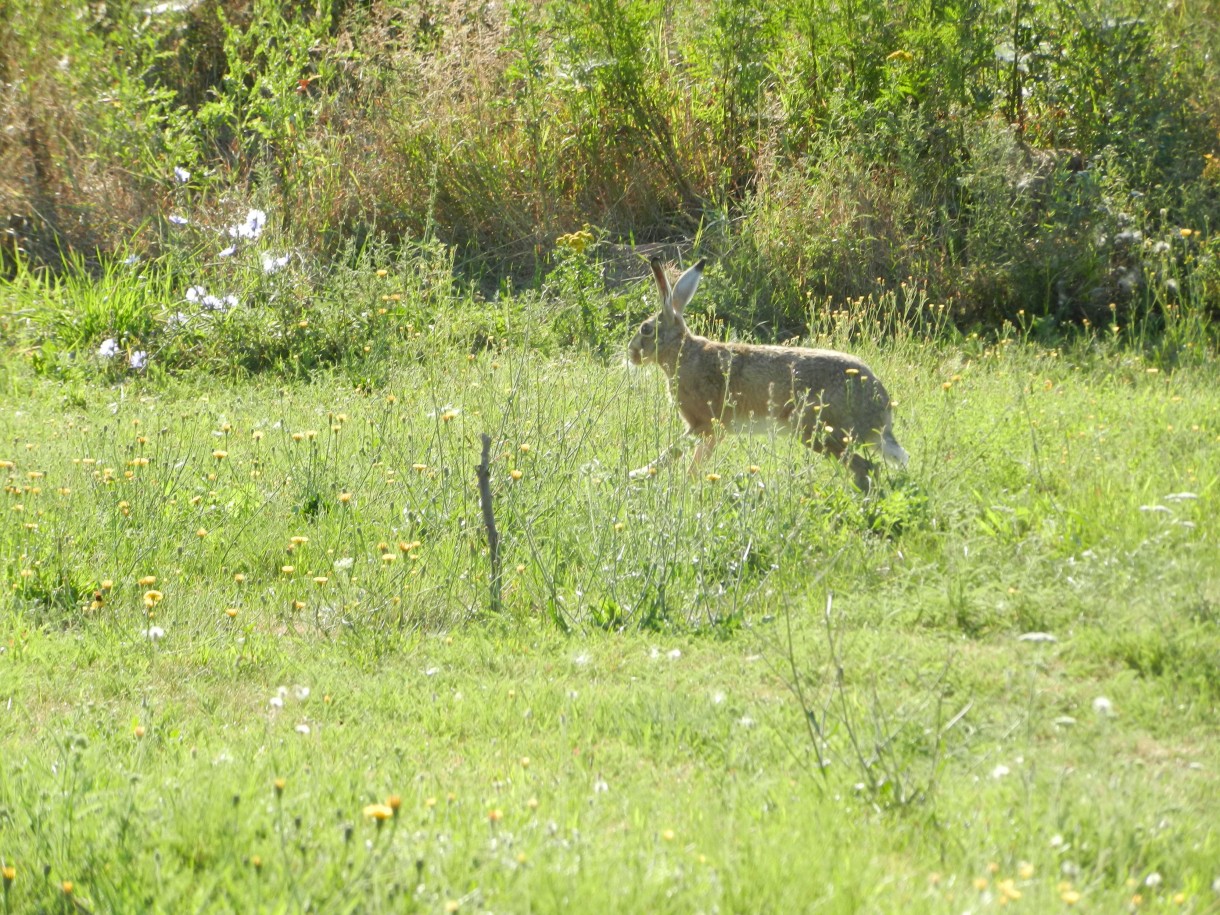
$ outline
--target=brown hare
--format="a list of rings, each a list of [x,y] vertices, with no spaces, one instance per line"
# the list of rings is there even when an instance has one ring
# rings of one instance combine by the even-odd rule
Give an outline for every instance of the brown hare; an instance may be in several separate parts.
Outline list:
[[[884,386],[864,362],[855,356],[832,350],[716,342],[693,334],[684,323],[683,312],[698,287],[706,262],[705,258],[691,267],[671,286],[661,259],[652,258],[651,267],[661,301],[661,311],[643,323],[627,349],[632,364],[658,363],[669,379],[671,394],[691,434],[700,438],[689,470],[692,474],[714,448],[721,432],[747,431],[769,422],[795,430],[803,443],[818,452],[825,451],[848,464],[857,486],[866,493],[870,490],[872,465],[865,452],[876,448],[887,461],[904,467],[909,456],[893,436],[890,401]],[[653,463],[630,474],[634,479],[654,473],[658,465],[681,451],[672,447]]]

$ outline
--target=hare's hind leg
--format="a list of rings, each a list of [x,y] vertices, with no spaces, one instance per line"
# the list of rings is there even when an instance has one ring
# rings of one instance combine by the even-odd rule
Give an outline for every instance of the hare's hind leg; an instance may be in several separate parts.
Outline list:
[[[818,424],[802,426],[801,441],[815,452],[820,453],[824,452],[845,464],[852,473],[855,485],[861,492],[868,494],[872,487],[872,463],[859,452],[850,449],[851,436],[840,429]]]
[[[675,458],[680,457],[683,452],[682,445],[674,444],[660,453],[656,459],[643,467],[631,470],[628,475],[629,479],[634,480],[644,479],[656,475],[659,470]]]

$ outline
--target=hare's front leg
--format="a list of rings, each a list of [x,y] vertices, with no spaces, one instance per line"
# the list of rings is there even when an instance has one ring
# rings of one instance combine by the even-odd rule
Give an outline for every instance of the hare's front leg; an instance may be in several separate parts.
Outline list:
[[[699,465],[712,454],[719,440],[719,435],[717,429],[712,423],[705,428],[690,429],[691,434],[697,435],[699,439],[697,444],[688,469],[688,475],[694,477],[698,472]]]

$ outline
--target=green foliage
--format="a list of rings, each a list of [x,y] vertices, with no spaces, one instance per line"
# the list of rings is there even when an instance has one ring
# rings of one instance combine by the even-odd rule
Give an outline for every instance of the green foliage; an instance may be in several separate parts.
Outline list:
[[[164,220],[177,209],[216,214],[257,199],[275,218],[286,246],[325,258],[372,238],[441,240],[454,248],[458,264],[490,290],[505,281],[542,289],[558,237],[588,223],[610,244],[699,237],[707,252],[724,258],[737,288],[763,283],[751,308],[725,316],[744,329],[800,327],[809,297],[849,299],[912,277],[962,325],[997,326],[1021,310],[1053,324],[1101,322],[1114,302],[1121,322],[1159,333],[1166,323],[1163,280],[1193,291],[1176,303],[1195,325],[1214,319],[1217,307],[1208,258],[1175,261],[1175,276],[1165,277],[1159,243],[1189,228],[1202,248],[1217,222],[1220,73],[1207,40],[1215,26],[1201,7],[1164,10],[1133,0],[1101,4],[980,0],[940,3],[714,0],[666,6],[647,1],[406,9],[210,2],[145,14],[121,3],[67,18],[43,0],[23,0],[0,37],[11,85],[0,191],[18,217],[3,258],[10,277],[23,257],[49,264],[102,260],[129,246],[152,258],[174,243]],[[175,167],[192,175],[175,184]]]

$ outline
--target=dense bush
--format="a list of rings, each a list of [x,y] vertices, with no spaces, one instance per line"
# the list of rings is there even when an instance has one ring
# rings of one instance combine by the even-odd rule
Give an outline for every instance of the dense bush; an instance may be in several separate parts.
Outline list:
[[[811,303],[846,300],[909,281],[963,322],[994,324],[1026,312],[1045,322],[1163,320],[1175,309],[1205,316],[1219,308],[1216,225],[1220,210],[1220,74],[1216,4],[963,0],[935,3],[726,0],[473,3],[273,3],[266,0],[213,0],[156,6],[15,0],[0,27],[0,197],[10,228],[0,254],[9,278],[30,266],[99,262],[135,251],[153,258],[186,247],[180,220],[218,228],[251,205],[266,209],[284,246],[328,261],[380,237],[395,245],[438,242],[455,250],[457,267],[490,291],[507,279],[536,286],[555,265],[555,239],[589,224],[604,244],[678,243],[721,257],[724,271],[722,311],[741,323],[785,332],[806,324]]]

